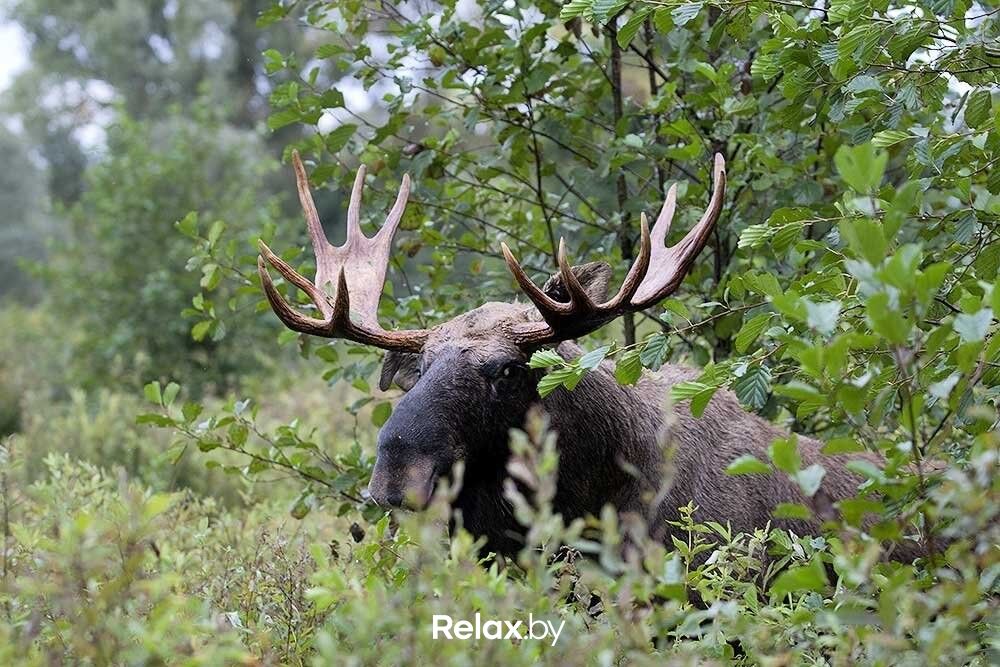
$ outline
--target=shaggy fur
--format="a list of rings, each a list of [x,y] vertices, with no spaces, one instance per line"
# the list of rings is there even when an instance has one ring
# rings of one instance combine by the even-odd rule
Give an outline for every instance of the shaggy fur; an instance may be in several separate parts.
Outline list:
[[[698,375],[695,370],[669,365],[630,386],[618,385],[609,363],[587,374],[573,392],[561,388],[540,400],[536,388],[540,373],[526,368],[529,353],[511,343],[508,333],[513,325],[539,318],[534,308],[520,304],[488,303],[435,328],[421,355],[387,353],[383,369],[383,389],[393,380],[406,391],[380,433],[377,460],[368,492],[381,505],[422,507],[428,501],[438,477],[448,474],[458,460],[466,464],[462,487],[454,505],[467,529],[487,539],[486,550],[510,555],[520,549],[522,533],[502,492],[510,429],[522,426],[529,408],[540,401],[558,435],[560,462],[554,508],[568,519],[598,513],[605,504],[646,517],[651,535],[668,542],[671,521],[679,517],[678,508],[692,501],[698,508],[694,519],[731,524],[735,531],[748,531],[769,523],[803,534],[819,533],[819,521],[773,520],[772,510],[779,502],[811,503],[785,474],[730,476],[723,471],[732,460],[746,453],[767,461],[767,446],[776,438],[788,435],[768,422],[744,410],[730,391],[718,391],[700,418],[693,417],[686,402],[666,410],[665,402],[670,386]],[[837,500],[854,495],[861,479],[843,466],[850,457],[879,461],[871,454],[827,457],[821,454],[819,441],[799,436],[798,448],[804,467],[819,461],[827,470],[818,495],[828,508]],[[596,299],[602,299],[608,273],[584,266],[578,274],[588,279]],[[557,350],[567,360],[581,354],[575,343],[565,342]],[[552,295],[560,294],[558,280],[545,286]],[[904,547],[897,555],[907,559],[917,553]]]

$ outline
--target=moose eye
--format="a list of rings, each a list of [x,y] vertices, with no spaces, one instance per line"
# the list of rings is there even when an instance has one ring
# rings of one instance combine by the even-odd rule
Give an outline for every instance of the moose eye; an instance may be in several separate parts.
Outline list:
[[[509,361],[507,362],[497,362],[489,364],[484,368],[484,375],[494,380],[511,378],[515,376],[524,368],[524,364],[518,361]]]

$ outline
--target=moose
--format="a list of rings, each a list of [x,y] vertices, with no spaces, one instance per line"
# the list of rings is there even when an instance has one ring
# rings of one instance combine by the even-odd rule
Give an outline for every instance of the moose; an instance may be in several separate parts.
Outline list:
[[[363,234],[359,221],[365,166],[358,168],[348,206],[346,242],[333,247],[325,236],[300,157],[293,151],[292,162],[315,257],[315,281],[303,277],[261,241],[258,269],[266,296],[277,317],[291,330],[314,336],[345,339],[385,350],[379,386],[384,392],[394,383],[405,392],[378,435],[377,456],[368,491],[378,506],[420,509],[430,502],[437,480],[450,475],[456,462],[464,462],[464,476],[452,506],[470,532],[486,539],[484,550],[511,556],[523,546],[523,531],[504,495],[510,430],[524,426],[527,413],[536,405],[546,412],[558,439],[559,467],[553,508],[567,519],[598,514],[605,505],[644,517],[651,535],[666,542],[679,507],[694,502],[696,520],[729,523],[735,531],[749,531],[768,523],[804,534],[817,534],[819,519],[774,519],[771,512],[778,503],[808,503],[798,484],[784,475],[730,476],[724,470],[737,456],[749,454],[766,460],[769,443],[788,434],[758,416],[745,411],[731,392],[719,391],[698,419],[684,402],[675,406],[672,417],[663,408],[670,386],[697,376],[697,370],[669,364],[626,387],[618,383],[608,362],[586,374],[574,390],[558,389],[542,399],[536,389],[541,373],[526,364],[534,351],[551,346],[566,360],[582,353],[573,341],[627,313],[648,309],[676,291],[708,240],[722,212],[726,186],[725,160],[718,153],[714,159],[712,195],[701,220],[674,246],[664,244],[676,208],[677,186],[670,187],[651,232],[644,213],[640,218],[640,250],[617,292],[608,298],[612,267],[601,261],[571,267],[563,241],[559,244],[558,271],[541,288],[530,278],[505,243],[500,244],[508,269],[530,303],[489,302],[427,330],[385,330],[378,322],[377,311],[391,252],[391,242],[402,218],[411,186],[406,174],[383,226],[371,239]],[[820,462],[827,468],[818,495],[829,505],[855,494],[862,479],[846,468],[844,456],[823,456],[818,440],[799,436],[798,449],[804,466]],[[321,317],[305,316],[286,301],[272,282],[265,262],[311,299]],[[916,557],[916,542],[897,546],[896,558]],[[667,455],[671,471],[669,486],[663,483]],[[853,454],[876,462],[875,454]]]

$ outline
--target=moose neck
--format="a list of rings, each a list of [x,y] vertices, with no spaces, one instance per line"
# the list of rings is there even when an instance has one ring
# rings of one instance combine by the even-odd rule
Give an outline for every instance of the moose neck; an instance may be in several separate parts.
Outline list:
[[[558,481],[553,506],[567,521],[588,514],[599,515],[603,506],[610,502],[621,510],[644,513],[643,500],[658,486],[661,454],[655,442],[663,421],[661,401],[649,402],[649,383],[659,383],[649,376],[635,386],[620,386],[609,369],[602,367],[589,372],[574,390],[559,389],[541,400],[557,438],[559,461]],[[489,475],[480,468],[467,477],[454,507],[461,512],[463,525],[472,533],[488,538],[483,552],[515,553],[521,547],[524,528],[518,524],[504,495],[505,464],[499,463]],[[578,357],[581,351],[574,343],[562,343],[557,350],[566,359]],[[654,394],[662,394],[658,387]]]
[[[572,480],[572,484],[558,484],[556,500],[557,509],[569,517],[588,513],[599,514],[603,505],[609,502],[624,510],[639,510],[635,501],[658,484],[659,476],[649,474],[660,470],[661,453],[656,445],[658,432],[663,424],[663,412],[660,400],[650,402],[646,384],[657,380],[647,377],[638,385],[624,386],[618,383],[609,369],[602,366],[587,373],[574,390],[558,389],[541,401],[551,420],[551,426],[558,435],[560,480]],[[576,344],[568,342],[560,345],[557,351],[565,358],[577,358],[582,351]]]

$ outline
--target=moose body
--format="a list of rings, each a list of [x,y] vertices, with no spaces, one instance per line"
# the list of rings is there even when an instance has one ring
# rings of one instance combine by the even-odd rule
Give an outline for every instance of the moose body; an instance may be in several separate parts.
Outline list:
[[[542,405],[557,436],[560,457],[554,508],[568,519],[598,513],[606,504],[646,518],[652,536],[666,541],[678,508],[692,502],[698,507],[695,519],[727,523],[740,532],[773,523],[803,534],[819,531],[818,521],[771,519],[776,504],[808,502],[797,483],[783,475],[729,476],[724,469],[743,453],[765,458],[769,443],[787,434],[755,415],[745,412],[731,392],[719,391],[699,419],[681,402],[672,414],[663,408],[670,385],[694,377],[697,371],[670,365],[630,386],[621,386],[606,365],[589,372],[573,391],[558,389],[541,399],[536,388],[541,374],[526,364],[534,350],[553,346],[567,359],[580,354],[574,340],[627,313],[648,309],[675,291],[708,239],[721,212],[725,191],[724,160],[716,155],[711,200],[699,222],[674,246],[664,244],[676,206],[676,186],[671,187],[651,233],[642,214],[639,253],[618,291],[608,299],[611,266],[598,262],[571,267],[560,242],[558,271],[541,289],[528,277],[506,245],[500,244],[512,275],[531,303],[488,303],[427,330],[385,330],[378,324],[377,309],[389,260],[391,240],[401,220],[410,186],[405,175],[396,202],[379,232],[369,239],[360,231],[360,201],[366,170],[359,168],[349,204],[346,242],[335,248],[325,238],[298,153],[292,153],[297,183],[316,258],[316,278],[309,282],[261,242],[258,269],[266,295],[275,313],[288,327],[301,333],[345,339],[386,349],[380,386],[385,391],[393,382],[406,392],[379,433],[377,458],[369,486],[370,497],[381,506],[423,507],[431,498],[436,482],[462,461],[465,471],[454,507],[467,530],[486,537],[486,550],[510,555],[522,547],[522,532],[502,491],[507,472],[510,429],[522,427],[532,406]],[[804,466],[821,462],[827,470],[817,495],[824,515],[839,500],[854,495],[861,480],[846,468],[842,457],[823,457],[818,441],[800,436],[797,447]],[[310,298],[322,318],[302,314],[285,300],[270,279],[265,261]],[[851,455],[876,460],[872,454]]]
[[[735,531],[750,531],[767,523],[803,534],[818,534],[820,522],[772,518],[777,503],[810,503],[795,482],[783,474],[735,476],[724,473],[730,462],[744,453],[766,460],[769,443],[788,434],[761,418],[745,411],[731,392],[718,391],[700,417],[693,417],[686,402],[667,409],[665,400],[671,385],[697,377],[697,370],[668,364],[655,373],[647,373],[634,385],[619,385],[608,362],[586,374],[574,391],[561,388],[540,399],[535,389],[540,373],[523,366],[526,359],[516,348],[505,346],[497,332],[521,318],[532,317],[529,309],[515,304],[489,303],[447,324],[434,333],[421,355],[389,356],[384,364],[383,387],[392,376],[407,390],[379,435],[378,458],[369,489],[373,499],[382,505],[420,507],[428,501],[435,481],[461,460],[465,469],[453,506],[466,530],[487,540],[483,551],[512,555],[523,546],[523,531],[504,496],[509,428],[522,426],[529,407],[539,404],[548,415],[556,436],[559,465],[553,508],[567,519],[599,514],[605,503],[647,519],[651,536],[668,542],[672,522],[680,518],[678,508],[692,502],[698,507],[694,519],[730,524]],[[854,495],[861,479],[844,467],[844,457],[822,455],[819,441],[799,436],[798,449],[804,466],[819,462],[827,469],[821,488],[824,499],[837,500]],[[582,350],[573,342],[564,342],[556,349],[566,360],[578,357]]]

